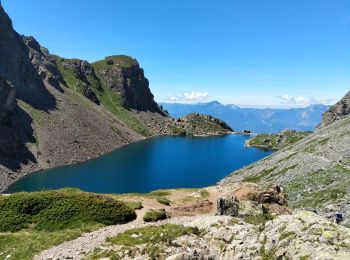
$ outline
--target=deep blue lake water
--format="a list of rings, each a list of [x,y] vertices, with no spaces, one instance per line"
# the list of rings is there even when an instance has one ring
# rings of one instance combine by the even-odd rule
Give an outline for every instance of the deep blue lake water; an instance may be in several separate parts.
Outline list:
[[[238,135],[228,135],[217,137],[155,137],[131,144],[94,160],[71,166],[56,168],[37,172],[27,176],[10,187],[8,192],[29,191],[35,191],[45,189],[55,189],[65,187],[75,187],[86,191],[102,193],[114,193],[147,192],[158,189],[174,188],[201,187],[212,185],[233,171],[263,158],[272,153],[253,148],[244,147],[244,141],[249,137]]]

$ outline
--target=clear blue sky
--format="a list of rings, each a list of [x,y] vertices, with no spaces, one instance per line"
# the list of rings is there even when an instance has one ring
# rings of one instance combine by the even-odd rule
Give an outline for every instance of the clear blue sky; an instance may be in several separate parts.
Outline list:
[[[3,6],[12,18],[15,29],[21,34],[32,35],[52,53],[65,57],[72,57],[95,61],[112,54],[126,54],[137,58],[150,81],[150,87],[158,101],[174,100],[191,102],[217,100],[226,103],[244,104],[248,105],[297,106],[318,102],[329,102],[333,99],[338,99],[350,89],[350,0],[344,0],[215,0],[74,0],[37,0],[33,1],[13,0],[2,0]]]

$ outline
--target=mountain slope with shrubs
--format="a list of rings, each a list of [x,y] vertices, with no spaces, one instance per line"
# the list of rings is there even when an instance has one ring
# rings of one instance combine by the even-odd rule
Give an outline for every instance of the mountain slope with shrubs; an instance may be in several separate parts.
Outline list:
[[[311,134],[300,141],[281,150],[266,158],[233,173],[220,182],[221,185],[227,185],[237,182],[245,181],[259,183],[276,183],[283,186],[288,196],[289,205],[294,208],[305,208],[312,209],[321,214],[327,217],[333,217],[338,212],[342,214],[344,223],[350,224],[350,151],[350,117],[345,115],[338,120],[327,126],[319,128],[315,133]]]

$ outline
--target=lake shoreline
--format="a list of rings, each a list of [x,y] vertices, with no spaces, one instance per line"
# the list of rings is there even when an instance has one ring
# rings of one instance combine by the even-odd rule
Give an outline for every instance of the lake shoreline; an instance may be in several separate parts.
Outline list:
[[[246,136],[226,135],[210,135],[208,140],[202,136],[189,136],[185,137],[170,135],[159,135],[144,139],[140,142],[133,142],[130,146],[126,145],[111,152],[103,154],[99,158],[87,160],[83,162],[46,169],[42,169],[26,174],[26,179],[21,178],[4,189],[1,193],[11,193],[23,191],[36,191],[42,189],[57,189],[65,187],[75,187],[89,192],[108,193],[147,192],[158,189],[165,189],[182,187],[189,188],[205,187],[216,183],[233,171],[250,164],[268,155],[264,152],[257,152],[257,149],[246,150],[244,146]],[[223,155],[218,154],[219,150]]]
[[[29,163],[20,173],[15,179],[11,179],[11,181],[7,181],[3,182],[0,190],[0,194],[8,194],[9,188],[17,182],[30,175],[47,170],[58,168],[67,167],[77,165],[98,159],[109,154],[119,150],[129,145],[137,143],[141,141],[148,140],[153,138],[162,137],[182,137],[178,135],[165,135],[154,135],[138,139],[132,142],[126,143],[114,148],[114,149],[104,152],[99,155],[95,157],[90,157],[84,160],[79,160],[72,162],[67,163],[63,162],[59,164],[55,165],[51,167],[42,167],[37,164]],[[192,137],[196,138],[207,137],[224,136],[229,134],[233,134],[235,132],[230,132],[226,133],[210,133],[206,135],[190,135],[185,137]]]

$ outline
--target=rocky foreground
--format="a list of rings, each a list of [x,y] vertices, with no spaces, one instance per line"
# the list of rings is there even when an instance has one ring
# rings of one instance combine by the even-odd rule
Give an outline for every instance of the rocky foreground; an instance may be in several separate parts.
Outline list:
[[[172,212],[172,217],[155,223],[145,223],[140,218],[130,223],[123,225],[111,226],[85,234],[78,238],[64,243],[42,252],[33,259],[157,259],[176,260],[199,259],[350,259],[350,229],[326,219],[313,212],[304,210],[297,210],[291,211],[287,206],[283,190],[277,186],[262,186],[246,183],[239,183],[228,186],[206,188],[209,200],[216,197],[218,204],[212,206],[214,210],[202,214],[189,211],[187,216],[185,212],[176,211],[177,205],[171,211],[171,206],[166,207],[167,211]],[[174,193],[170,198],[174,204],[183,203],[179,197],[182,191],[163,191],[164,195]],[[199,202],[206,199],[198,197],[196,207],[192,200],[192,208],[198,210],[203,204]],[[195,196],[196,191],[184,192],[183,196]],[[202,189],[198,194],[204,194]]]

